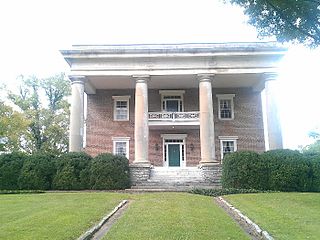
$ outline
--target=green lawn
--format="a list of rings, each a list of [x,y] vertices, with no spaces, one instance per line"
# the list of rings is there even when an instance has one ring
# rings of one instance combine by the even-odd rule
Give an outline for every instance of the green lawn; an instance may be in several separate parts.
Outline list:
[[[211,197],[181,193],[157,193],[135,194],[108,193],[104,192],[96,193],[82,192],[84,193],[56,193],[34,194],[0,195],[0,239],[75,239],[114,208],[121,200],[128,199],[132,201],[124,216],[113,226],[108,234],[108,239],[137,239],[141,240],[152,239],[242,239],[249,239],[242,231],[220,208],[216,206]]]
[[[220,208],[215,204],[212,197],[203,196],[184,193],[151,193],[147,194],[140,194],[132,195],[133,202],[129,207],[128,211],[124,215],[111,229],[105,238],[109,240],[116,239],[126,240],[127,239],[137,239],[141,240],[154,239],[168,239],[172,240],[177,239],[202,239],[200,240],[213,239],[221,240],[228,239],[249,239],[245,234],[229,216]]]
[[[276,239],[288,239],[292,240],[297,239],[320,239],[320,193],[268,193],[264,194],[252,194],[234,195],[224,196],[227,200],[253,220],[264,229],[265,229]]]
[[[20,239],[71,239],[75,239],[81,235],[86,230],[108,213],[123,199],[122,195],[110,193],[47,193],[45,194],[8,194],[0,195],[0,239]]]

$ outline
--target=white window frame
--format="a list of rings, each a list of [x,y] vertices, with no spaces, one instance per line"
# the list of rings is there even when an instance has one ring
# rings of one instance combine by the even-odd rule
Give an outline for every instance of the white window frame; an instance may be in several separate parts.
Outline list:
[[[234,100],[235,94],[217,94],[216,96],[218,99],[218,114],[219,120],[234,120]],[[222,118],[221,116],[220,101],[223,100],[230,100],[231,102],[231,118]]]
[[[129,152],[130,144],[130,137],[112,137],[113,145],[113,154],[116,155],[116,143],[126,143],[126,158],[129,159],[129,154],[130,150]]]
[[[129,100],[131,96],[127,96],[129,95],[125,96],[112,96],[112,97],[114,101],[113,108],[113,114],[114,118],[113,116],[114,121],[129,121],[129,115],[130,109],[129,104],[130,104]],[[118,101],[126,101],[127,103],[127,115],[126,119],[117,119],[117,116],[116,105]]]
[[[180,108],[178,112],[183,112],[184,110],[184,99],[183,97],[185,93],[185,90],[159,90],[159,94],[161,95],[161,111],[166,112],[166,109],[164,107],[164,102],[168,100],[178,100],[179,102],[178,108]],[[169,96],[178,96],[181,98],[179,99],[166,99],[164,98]]]
[[[223,149],[223,142],[233,142],[234,144],[234,152],[238,151],[237,150],[237,144],[238,136],[219,136],[220,143],[220,147],[221,161],[222,162],[224,156]]]

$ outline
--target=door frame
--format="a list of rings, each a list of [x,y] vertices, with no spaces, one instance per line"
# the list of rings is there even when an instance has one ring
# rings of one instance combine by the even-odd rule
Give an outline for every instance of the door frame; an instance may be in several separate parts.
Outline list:
[[[163,139],[163,166],[169,168],[182,168],[186,167],[186,140],[187,134],[161,134],[161,136]],[[168,145],[169,145],[172,144],[180,145],[180,165],[179,167],[175,166],[170,167],[169,164]],[[177,140],[177,142],[170,142],[168,141],[173,141],[171,140]]]

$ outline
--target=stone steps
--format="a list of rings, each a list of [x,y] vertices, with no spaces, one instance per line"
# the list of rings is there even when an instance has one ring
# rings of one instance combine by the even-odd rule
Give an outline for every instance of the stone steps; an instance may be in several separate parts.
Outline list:
[[[152,191],[153,190],[158,191],[162,190],[175,191],[186,191],[190,190],[194,188],[221,188],[220,179],[217,178],[213,181],[209,183],[203,178],[201,170],[196,167],[191,168],[183,168],[175,169],[161,168],[157,168],[151,169],[150,174],[150,178],[146,181],[140,183],[136,183],[136,185],[131,187],[134,190],[148,190]]]

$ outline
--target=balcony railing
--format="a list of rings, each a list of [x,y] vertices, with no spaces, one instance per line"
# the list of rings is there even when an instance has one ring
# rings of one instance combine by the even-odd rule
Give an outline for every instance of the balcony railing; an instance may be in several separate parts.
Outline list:
[[[166,122],[199,122],[199,112],[149,112],[149,122],[157,122],[161,121]]]

